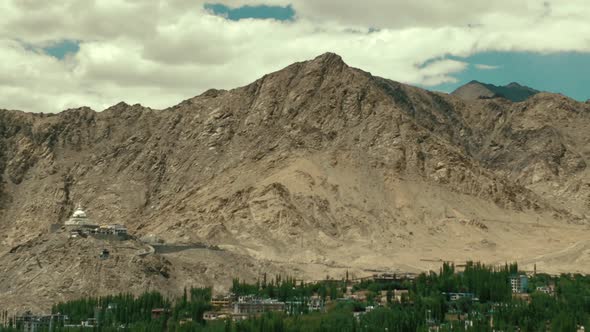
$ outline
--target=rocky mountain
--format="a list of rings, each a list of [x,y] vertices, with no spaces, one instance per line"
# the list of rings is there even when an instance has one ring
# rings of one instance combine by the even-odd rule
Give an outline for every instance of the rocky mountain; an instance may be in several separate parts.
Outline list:
[[[587,165],[590,158],[590,106],[556,94],[539,93],[518,104],[505,99],[465,99],[457,96],[431,92],[378,77],[345,64],[338,55],[327,53],[309,61],[296,63],[233,91],[211,90],[162,111],[121,103],[99,113],[87,108],[72,109],[54,115],[0,110],[0,266],[30,261],[31,270],[0,269],[0,280],[23,283],[35,278],[35,258],[43,255],[44,294],[67,294],[68,299],[104,287],[110,292],[129,289],[127,283],[83,283],[68,289],[65,270],[54,262],[67,259],[84,245],[47,230],[51,224],[62,224],[80,201],[94,220],[104,223],[124,223],[137,238],[152,234],[169,243],[199,243],[219,247],[221,251],[193,250],[135,258],[136,249],[128,251],[121,260],[132,261],[135,278],[155,283],[163,276],[146,276],[144,267],[168,260],[168,291],[180,291],[185,285],[228,284],[233,275],[252,279],[263,273],[288,273],[307,280],[343,275],[347,270],[359,276],[381,271],[419,271],[438,267],[441,261],[481,260],[493,264],[517,259],[527,267],[549,272],[590,271],[587,236],[590,205],[590,176]],[[0,303],[5,298],[18,305],[20,288],[0,288]],[[98,269],[99,261],[84,267]],[[69,243],[50,246],[55,240]]]
[[[518,102],[523,101],[540,92],[527,86],[523,86],[515,82],[503,86],[499,86],[483,83],[474,80],[458,88],[454,91],[451,94],[467,100],[498,98],[504,98],[514,102]]]

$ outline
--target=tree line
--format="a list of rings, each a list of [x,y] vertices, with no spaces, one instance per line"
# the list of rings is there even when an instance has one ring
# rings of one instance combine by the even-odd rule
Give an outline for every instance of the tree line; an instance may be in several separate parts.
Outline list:
[[[489,266],[479,263],[468,263],[460,273],[452,264],[444,264],[439,271],[419,274],[414,280],[367,280],[353,285],[345,279],[306,283],[287,277],[276,276],[271,280],[264,276],[252,284],[238,279],[233,280],[231,291],[235,296],[251,295],[263,298],[273,298],[283,301],[300,301],[315,295],[329,303],[323,312],[300,311],[290,312],[270,312],[241,321],[224,320],[207,322],[203,320],[203,313],[211,309],[211,288],[189,288],[176,298],[166,297],[155,291],[136,296],[127,294],[99,297],[89,297],[53,305],[52,312],[69,315],[71,323],[77,324],[89,318],[96,318],[99,324],[98,331],[115,331],[123,328],[132,331],[216,331],[220,332],[247,331],[339,331],[428,331],[435,326],[442,331],[576,331],[579,324],[590,328],[590,277],[582,275],[563,275],[555,277],[547,275],[530,276],[528,299],[513,298],[509,278],[519,273],[517,264],[508,264],[499,267]],[[354,291],[363,291],[368,295],[365,302],[342,298],[350,285]],[[407,289],[409,297],[400,302],[393,301],[392,292],[398,289]],[[536,286],[554,285],[555,294],[547,294],[536,291]],[[448,293],[470,293],[474,296],[451,301]],[[380,303],[379,299],[384,293],[388,294],[386,303]],[[163,309],[157,317],[152,315],[152,309]],[[53,331],[67,331],[66,327],[57,325]],[[0,331],[13,331],[7,327]]]

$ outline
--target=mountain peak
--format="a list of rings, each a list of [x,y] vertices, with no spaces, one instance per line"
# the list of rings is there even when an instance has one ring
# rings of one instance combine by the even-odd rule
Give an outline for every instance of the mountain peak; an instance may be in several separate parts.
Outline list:
[[[536,94],[540,91],[524,86],[516,82],[512,82],[503,86],[498,86],[491,84],[484,83],[474,80],[473,80],[468,83],[460,87],[451,93],[451,94],[467,100],[484,99],[496,98],[500,97],[515,102],[523,101]]]
[[[506,86],[506,87],[513,88],[518,88],[523,87],[523,86],[516,82],[512,82],[507,85]]]
[[[337,66],[346,65],[341,56],[335,53],[330,52],[326,52],[318,56],[309,62],[330,66],[339,65]]]
[[[313,61],[319,60],[322,61],[342,61],[342,57],[339,55],[335,53],[331,52],[326,52],[316,57]]]

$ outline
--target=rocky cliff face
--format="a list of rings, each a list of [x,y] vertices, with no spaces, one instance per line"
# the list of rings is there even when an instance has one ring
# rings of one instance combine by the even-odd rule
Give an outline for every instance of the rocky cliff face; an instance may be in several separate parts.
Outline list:
[[[3,178],[0,193],[0,253],[44,233],[50,224],[63,223],[78,201],[85,205],[92,218],[103,223],[124,223],[138,236],[154,234],[171,243],[204,242],[256,261],[239,272],[253,276],[265,266],[282,267],[307,279],[349,269],[361,274],[363,270],[417,270],[432,267],[427,261],[479,259],[491,262],[533,257],[577,241],[588,220],[590,184],[587,168],[590,107],[559,95],[539,94],[520,104],[503,99],[467,100],[444,94],[430,92],[377,77],[346,65],[338,55],[328,53],[310,61],[298,63],[264,77],[247,86],[228,91],[211,90],[168,109],[158,110],[121,103],[99,113],[84,107],[56,114],[36,114],[0,110],[0,170]],[[554,271],[570,266],[546,266]],[[540,244],[542,237],[553,238]]]

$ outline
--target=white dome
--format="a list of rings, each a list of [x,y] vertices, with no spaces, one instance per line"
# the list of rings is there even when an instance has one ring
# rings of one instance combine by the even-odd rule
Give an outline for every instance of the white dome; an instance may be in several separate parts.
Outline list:
[[[86,218],[87,216],[85,212],[80,208],[76,209],[72,216],[74,218]]]
[[[79,205],[73,213],[70,219],[65,222],[65,225],[70,226],[92,227],[97,227],[88,217],[84,210]]]

